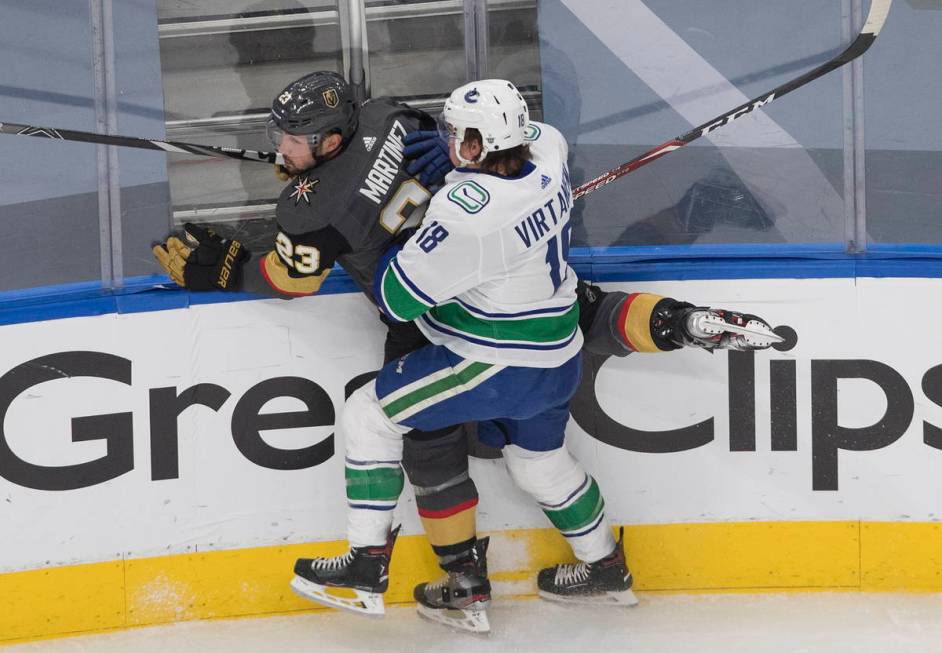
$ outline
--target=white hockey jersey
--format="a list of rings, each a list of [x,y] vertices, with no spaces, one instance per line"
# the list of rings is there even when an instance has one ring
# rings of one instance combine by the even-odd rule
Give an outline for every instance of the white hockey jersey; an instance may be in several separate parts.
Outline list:
[[[570,234],[571,185],[566,165],[568,146],[559,131],[548,125],[532,122],[526,132],[533,159],[513,178],[467,168],[458,168],[447,175],[445,186],[432,198],[421,229],[377,276],[376,297],[390,317],[401,321],[414,320],[432,343],[442,345],[464,358],[493,364],[532,367],[556,367],[574,356],[583,345],[578,323],[579,311],[575,293],[576,275],[567,263]]]

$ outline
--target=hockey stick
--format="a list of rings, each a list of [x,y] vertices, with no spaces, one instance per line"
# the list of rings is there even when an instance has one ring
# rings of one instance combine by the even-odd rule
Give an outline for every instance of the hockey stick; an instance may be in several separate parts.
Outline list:
[[[873,43],[884,24],[893,0],[872,0],[868,17],[859,35],[845,50],[827,62],[793,80],[785,83],[697,127],[683,135],[662,144],[621,165],[598,176],[573,190],[573,199],[579,198],[600,188],[625,175],[715,130],[832,71],[850,62],[864,54]]]
[[[884,24],[893,0],[873,0],[865,24],[860,33],[847,49],[824,64],[697,127],[681,136],[666,142],[621,165],[598,176],[573,190],[573,199],[577,199],[600,188],[625,175],[703,136],[856,59],[869,49]],[[217,157],[228,157],[243,160],[283,164],[283,156],[278,153],[128,137],[0,122],[0,133],[111,145]]]
[[[284,164],[281,153],[202,145],[171,141],[164,141],[80,131],[48,128],[26,125],[0,122],[0,133],[109,145],[218,157],[223,157],[274,164]]]

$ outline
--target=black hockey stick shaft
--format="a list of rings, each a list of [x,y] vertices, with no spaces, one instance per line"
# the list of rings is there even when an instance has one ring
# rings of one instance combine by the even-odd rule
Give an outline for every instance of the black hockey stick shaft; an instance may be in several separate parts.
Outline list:
[[[40,137],[52,139],[118,146],[215,157],[223,157],[274,164],[283,164],[282,155],[276,152],[270,152],[204,145],[171,141],[164,141],[97,133],[0,122],[0,133],[7,134]]]
[[[866,52],[875,40],[884,23],[889,12],[892,0],[873,0],[865,24],[857,38],[842,52],[830,60],[795,79],[785,83],[705,123],[682,135],[666,142],[621,165],[598,176],[573,190],[573,199],[584,196],[645,165],[761,107],[856,59]]]

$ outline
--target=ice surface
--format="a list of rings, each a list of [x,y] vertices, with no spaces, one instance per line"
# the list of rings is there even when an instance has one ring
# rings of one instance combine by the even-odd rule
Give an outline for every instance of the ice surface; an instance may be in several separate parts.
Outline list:
[[[486,637],[456,632],[419,618],[412,607],[391,607],[384,619],[370,619],[338,612],[315,612],[286,616],[186,623],[15,645],[3,649],[4,653],[271,653],[368,651],[374,653],[447,651],[451,653],[512,651],[516,653],[579,653],[586,651],[657,653],[818,653],[894,653],[942,651],[942,594],[869,594],[845,593],[730,594],[678,595],[640,594],[641,604],[634,608],[567,606],[535,600],[496,600],[491,611],[492,634]]]

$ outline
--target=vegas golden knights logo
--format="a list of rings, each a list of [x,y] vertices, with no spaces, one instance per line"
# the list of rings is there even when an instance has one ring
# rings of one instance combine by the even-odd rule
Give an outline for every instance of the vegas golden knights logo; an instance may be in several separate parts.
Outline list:
[[[336,89],[331,88],[324,91],[322,95],[325,103],[328,107],[332,108],[336,108],[339,104],[339,96]]]

